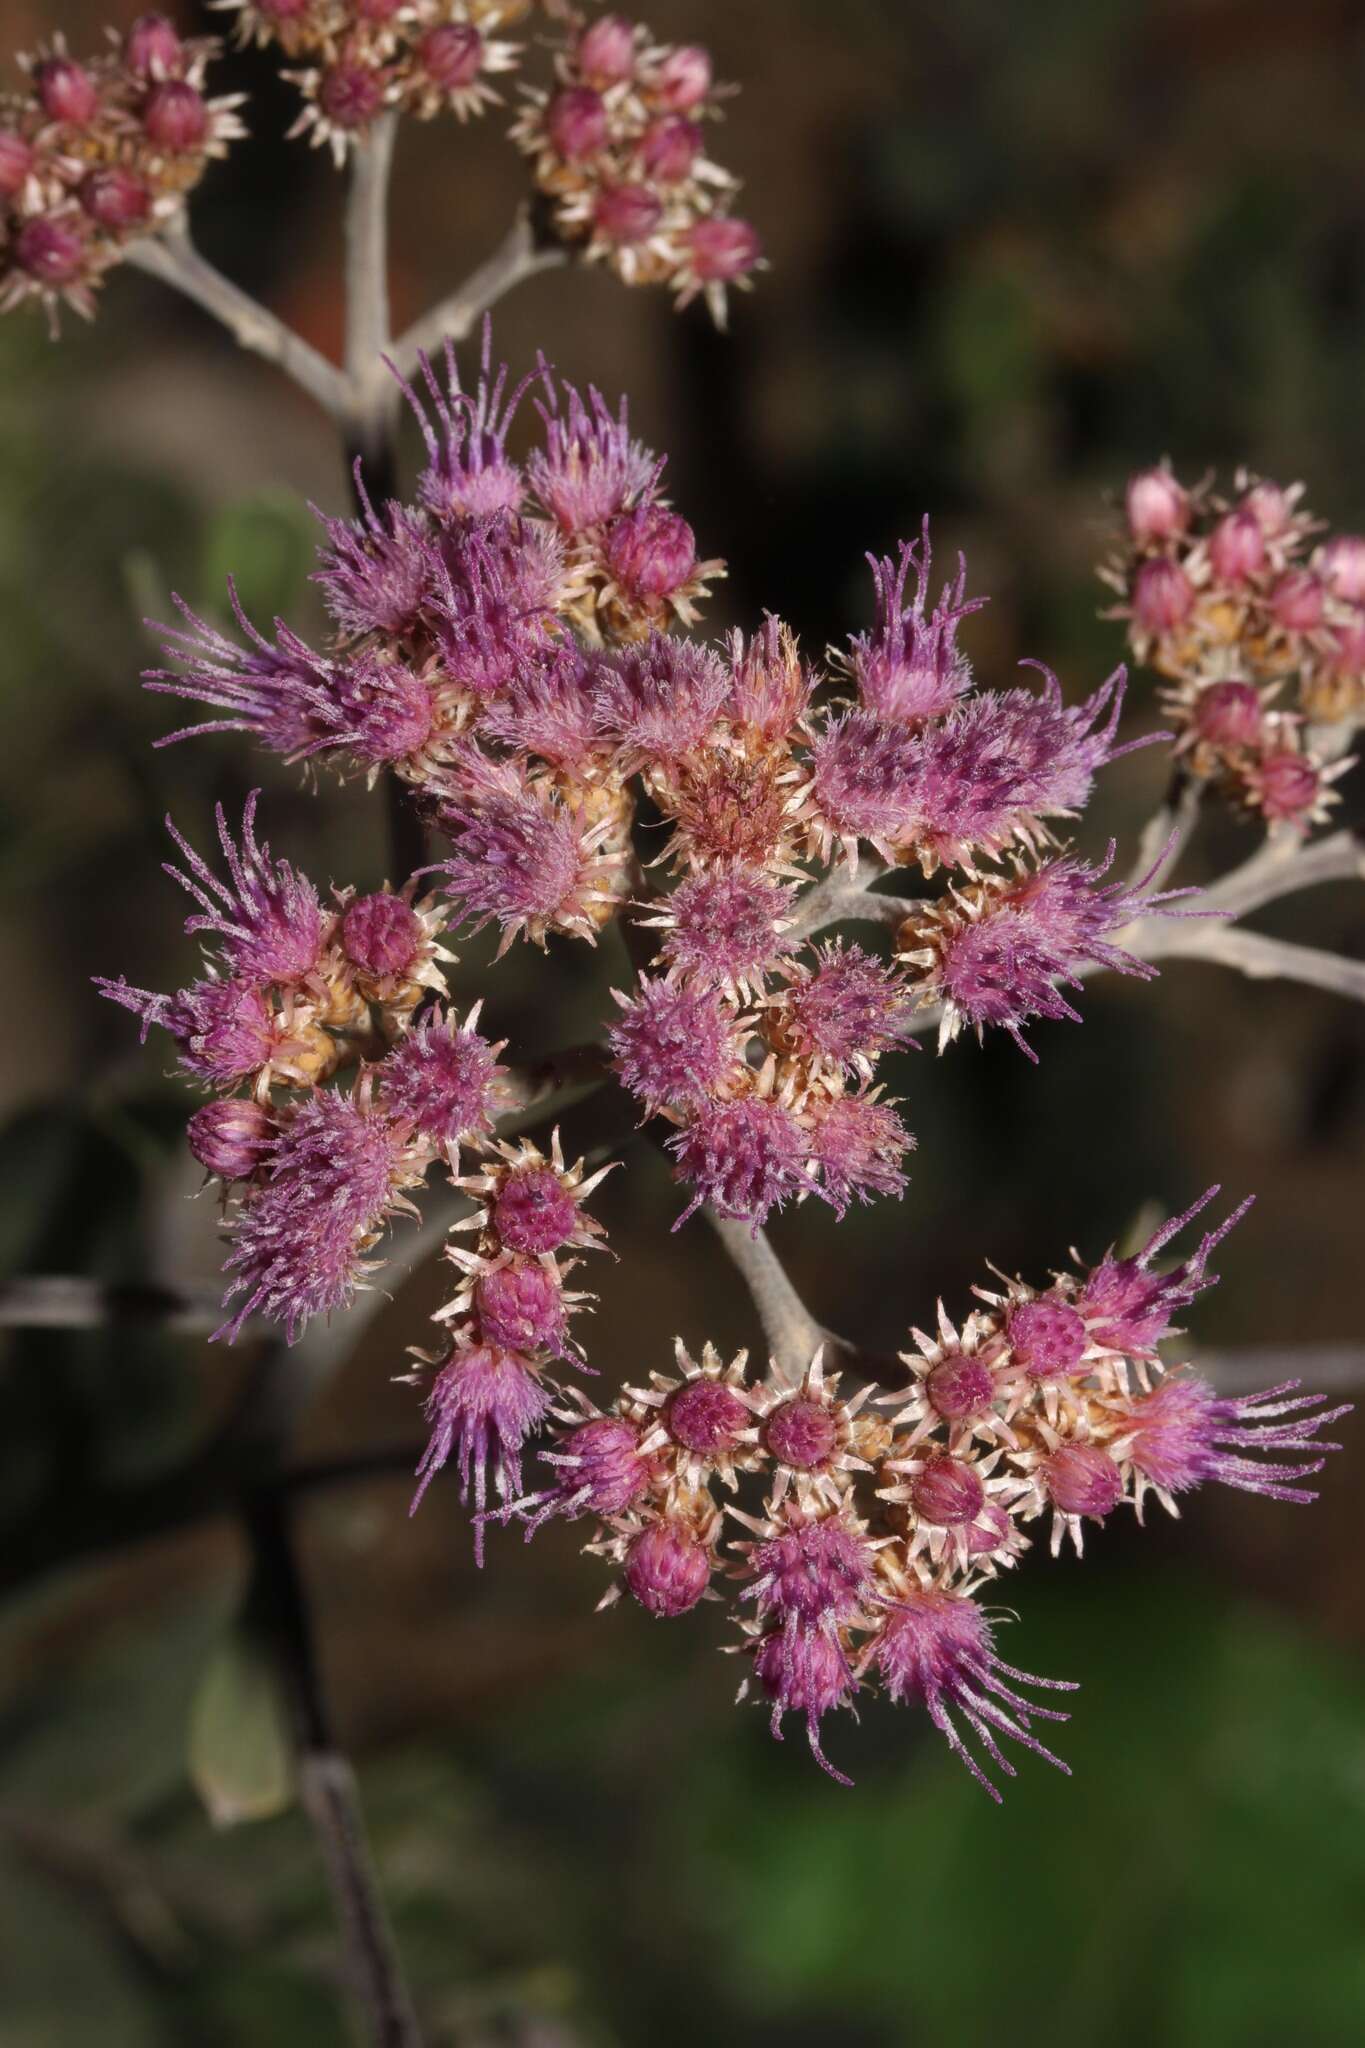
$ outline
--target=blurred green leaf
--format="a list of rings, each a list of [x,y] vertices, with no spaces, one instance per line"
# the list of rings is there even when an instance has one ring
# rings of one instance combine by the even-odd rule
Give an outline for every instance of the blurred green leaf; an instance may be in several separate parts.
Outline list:
[[[307,508],[292,493],[265,490],[222,509],[209,522],[203,543],[201,581],[205,602],[217,610],[226,602],[227,579],[232,578],[245,611],[265,629],[269,622],[295,605],[315,555],[316,529]]]
[[[287,1712],[276,1677],[262,1648],[245,1629],[237,1625],[214,1651],[205,1670],[191,1711],[188,1760],[190,1776],[215,1827],[228,1827],[280,1814],[293,1802],[294,1776]]]

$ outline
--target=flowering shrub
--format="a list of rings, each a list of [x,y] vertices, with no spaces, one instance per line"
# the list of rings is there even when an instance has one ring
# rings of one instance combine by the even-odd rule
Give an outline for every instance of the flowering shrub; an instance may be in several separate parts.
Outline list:
[[[413,1507],[449,1463],[470,1505],[480,1561],[491,1525],[579,1521],[622,1592],[659,1618],[733,1592],[745,1684],[768,1700],[774,1734],[795,1713],[826,1770],[821,1723],[871,1689],[924,1710],[983,1783],[1011,1770],[1002,1735],[1056,1763],[1034,1725],[1066,1717],[1029,1694],[1069,1688],[1003,1662],[984,1593],[1046,1527],[1052,1551],[1152,1493],[1167,1508],[1205,1481],[1304,1502],[1341,1410],[1287,1382],[1257,1395],[1225,1395],[1176,1348],[1176,1319],[1213,1280],[1208,1261],[1245,1202],[1171,1265],[1165,1252],[1218,1189],[1133,1250],[1032,1283],[997,1276],[964,1320],[913,1332],[896,1389],[806,1313],[762,1233],[773,1212],[814,1199],[834,1212],[903,1194],[912,1139],[880,1064],[936,1026],[940,1048],[999,1029],[1032,1059],[1093,972],[1149,977],[1176,952],[1365,995],[1365,968],[1243,929],[1237,919],[1281,893],[1362,870],[1351,835],[1314,839],[1358,715],[1364,542],[1342,537],[1311,552],[1297,492],[1243,480],[1233,505],[1181,486],[1165,466],[1132,481],[1124,558],[1111,564],[1136,656],[1160,668],[1173,727],[1122,736],[1124,668],[1075,696],[1037,662],[1018,680],[976,675],[966,562],[936,577],[929,526],[872,565],[873,622],[817,663],[776,616],[717,639],[696,630],[724,564],[707,557],[620,401],[566,383],[543,356],[519,380],[495,361],[487,322],[476,367],[383,330],[371,336],[420,426],[424,463],[406,501],[358,461],[354,518],[323,514],[316,577],[331,623],[323,645],[249,617],[229,587],[232,630],[182,605],[147,687],[207,713],[160,742],[233,731],[325,784],[386,778],[411,808],[428,852],[397,888],[319,890],[259,838],[254,793],[239,828],[218,811],[221,872],[171,828],[204,957],[197,976],[170,995],[104,979],[104,993],[168,1036],[201,1102],[188,1142],[225,1199],[225,1340],[264,1320],[293,1341],[313,1318],[344,1310],[384,1263],[390,1228],[434,1174],[454,1190],[453,1291],[412,1371],[430,1430]],[[767,1372],[679,1342],[674,1370],[588,1398],[574,1274],[604,1233],[587,1204],[613,1161],[505,1128],[539,1100],[515,1052],[451,1005],[455,945],[486,926],[508,947],[620,939],[624,978],[579,1064],[627,1088],[681,1186],[675,1230],[703,1210],[751,1283],[773,1356]],[[552,9],[565,32],[552,91],[529,95],[514,130],[561,237],[629,282],[670,281],[682,302],[744,278],[759,253],[701,147],[711,64],[622,21]],[[518,53],[500,35],[521,7],[333,8],[243,7],[241,30],[299,60],[305,125],[353,167],[356,223],[369,221],[391,113],[480,112]],[[1173,788],[1127,875],[1070,841],[1112,760],[1175,738]],[[1205,893],[1168,885],[1206,787],[1233,791],[1265,843]],[[353,429],[375,364],[317,367],[277,334],[268,348]],[[203,60],[159,26],[155,78],[198,80]],[[42,183],[14,183],[16,218],[47,218]],[[517,270],[459,308],[458,340]],[[1297,709],[1271,708],[1297,676]]]

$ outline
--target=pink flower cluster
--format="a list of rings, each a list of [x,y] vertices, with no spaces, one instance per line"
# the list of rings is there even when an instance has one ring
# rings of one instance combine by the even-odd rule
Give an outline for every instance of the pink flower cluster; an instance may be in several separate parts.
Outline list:
[[[1230,498],[1206,482],[1187,488],[1165,464],[1132,477],[1127,488],[1125,532],[1119,549],[1100,572],[1123,600],[1114,615],[1126,619],[1133,652],[1167,679],[1162,706],[1177,730],[1177,750],[1194,774],[1268,825],[1304,831],[1323,820],[1334,797],[1331,784],[1347,767],[1334,740],[1325,746],[1304,730],[1309,725],[1333,727],[1341,737],[1365,719],[1365,536],[1329,535],[1302,505],[1303,489],[1238,473]]]
[[[655,1617],[678,1617],[706,1599],[732,1599],[752,1688],[768,1700],[774,1735],[788,1712],[802,1720],[816,1760],[843,1783],[821,1746],[823,1717],[878,1688],[894,1702],[921,1707],[994,1798],[990,1769],[1015,1774],[999,1740],[1008,1738],[1064,1769],[1033,1725],[1067,1718],[1020,1688],[1072,1689],[1004,1663],[982,1592],[1027,1551],[1034,1523],[1049,1521],[1052,1553],[1130,1504],[1140,1519],[1149,1493],[1175,1514],[1178,1497],[1210,1481],[1296,1503],[1315,1497],[1304,1485],[1334,1447],[1317,1433],[1345,1413],[1287,1383],[1257,1395],[1224,1397],[1195,1373],[1159,1358],[1178,1312],[1214,1281],[1207,1261],[1246,1203],[1170,1269],[1158,1270],[1158,1254],[1218,1192],[1213,1188],[1132,1257],[1115,1256],[1035,1290],[1019,1280],[978,1292],[982,1305],[957,1329],[940,1306],[936,1333],[913,1332],[908,1388],[876,1396],[868,1385],[846,1398],[818,1354],[797,1383],[775,1369],[754,1381],[743,1352],[726,1365],[709,1344],[695,1360],[679,1341],[676,1371],[624,1389],[605,1411],[575,1393],[539,1407],[553,1434],[543,1488],[504,1502],[497,1519],[522,1518],[528,1538],[552,1516],[581,1520],[596,1530],[586,1548],[619,1570],[604,1605],[626,1592]],[[456,1422],[434,1394],[431,1460],[482,1440],[483,1419]],[[507,1435],[520,1453],[527,1381],[507,1386]],[[482,1349],[459,1369],[470,1377],[491,1371]],[[519,1482],[515,1456],[501,1473],[508,1496]],[[758,1487],[757,1514],[738,1504]]]
[[[62,303],[90,318],[94,291],[131,242],[174,220],[208,164],[245,132],[235,112],[241,96],[205,97],[205,68],[221,46],[211,38],[182,39],[164,15],[144,14],[99,57],[77,61],[60,38],[20,61],[29,77],[25,95],[0,100],[0,311],[32,300],[44,306],[52,320]]]
[[[704,122],[719,115],[721,90],[715,86],[710,55],[701,46],[658,44],[645,28],[611,12],[590,20],[568,9],[568,34],[556,57],[557,86],[550,92],[528,88],[513,138],[531,162],[537,186],[552,204],[556,229],[568,243],[582,246],[587,260],[603,260],[628,284],[659,282],[671,286],[681,307],[702,295],[718,325],[724,325],[727,286],[746,286],[763,253],[755,228],[729,212],[738,181],[707,157]]]

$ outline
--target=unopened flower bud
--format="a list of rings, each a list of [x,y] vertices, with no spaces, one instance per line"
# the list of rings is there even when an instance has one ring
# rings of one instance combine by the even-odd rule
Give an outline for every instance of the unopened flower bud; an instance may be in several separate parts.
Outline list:
[[[747,275],[762,259],[762,245],[756,230],[744,219],[712,216],[701,219],[692,224],[683,237],[693,273],[703,283],[731,283]]]
[[[650,124],[639,144],[640,163],[647,176],[665,185],[679,184],[687,178],[702,149],[703,138],[700,126],[681,114],[670,114],[661,117]]]
[[[955,1423],[974,1419],[989,1412],[995,1396],[995,1379],[990,1369],[981,1359],[950,1353],[931,1369],[925,1381],[925,1394],[935,1413],[945,1421]]]
[[[1252,514],[1268,537],[1281,535],[1288,525],[1292,515],[1292,504],[1288,493],[1274,481],[1264,480],[1251,487],[1242,501],[1244,508]]]
[[[147,80],[167,78],[175,74],[181,65],[184,53],[182,41],[173,25],[163,14],[149,13],[138,17],[126,33],[122,48],[123,63],[137,77]]]
[[[1001,1549],[1008,1541],[1013,1527],[1006,1511],[995,1503],[987,1501],[964,1533],[968,1557],[987,1555]]]
[[[568,87],[555,95],[546,110],[545,125],[550,142],[559,155],[570,163],[591,157],[604,147],[608,138],[608,123],[605,105],[599,93],[589,86]]]
[[[631,78],[635,67],[636,45],[634,30],[630,22],[618,14],[606,14],[586,28],[578,41],[575,53],[578,67],[585,79],[603,87]]]
[[[97,111],[100,102],[97,87],[87,71],[72,59],[53,57],[40,64],[34,76],[34,84],[41,107],[50,119],[73,125],[83,124],[91,120]]]
[[[597,195],[593,215],[595,227],[606,239],[619,246],[632,246],[648,240],[658,227],[663,209],[659,197],[648,186],[637,184],[605,185]]]
[[[415,55],[420,68],[434,84],[448,91],[455,91],[473,84],[484,66],[484,40],[478,29],[469,24],[446,23],[429,30],[417,43]]]
[[[362,64],[341,62],[324,71],[317,88],[318,105],[330,124],[339,131],[354,132],[364,130],[382,111],[384,103],[384,85],[381,76]]]
[[[1223,584],[1237,585],[1258,574],[1264,566],[1266,557],[1265,531],[1252,511],[1244,508],[1225,514],[1214,528],[1208,540],[1209,559],[1215,577]]]
[[[1065,1303],[1040,1299],[1019,1304],[1010,1311],[1004,1330],[1014,1359],[1033,1379],[1044,1380],[1076,1371],[1087,1348],[1087,1332],[1081,1314]]]
[[[205,1102],[190,1118],[186,1134],[192,1155],[207,1171],[228,1182],[246,1179],[254,1173],[268,1154],[277,1134],[274,1119],[266,1106],[248,1097]]]
[[[70,283],[80,274],[85,258],[85,243],[74,227],[49,216],[38,215],[25,222],[15,237],[11,247],[13,260],[17,267],[42,285],[57,287]]]
[[[1290,570],[1277,581],[1271,593],[1270,608],[1276,623],[1286,631],[1297,632],[1311,631],[1321,624],[1324,610],[1324,589],[1318,579],[1310,570]]]
[[[0,131],[0,197],[12,197],[22,189],[32,170],[35,159],[32,147],[22,136],[11,131]]]
[[[700,105],[711,88],[713,73],[711,58],[705,49],[697,45],[682,45],[670,51],[650,77],[650,96],[670,113],[686,113]]]
[[[405,974],[416,962],[425,937],[421,921],[407,902],[384,891],[355,898],[341,919],[340,935],[343,952],[353,966],[376,980]]]
[[[540,1350],[558,1352],[564,1340],[565,1310],[558,1272],[534,1260],[489,1268],[477,1278],[474,1301],[483,1340],[505,1349],[533,1353]]]
[[[798,1396],[779,1405],[767,1417],[763,1430],[763,1440],[770,1453],[781,1463],[799,1471],[814,1470],[827,1461],[837,1445],[837,1427],[829,1409],[816,1400]]]
[[[972,1466],[956,1458],[944,1455],[932,1457],[914,1477],[911,1487],[911,1501],[916,1514],[924,1522],[935,1527],[953,1527],[976,1522],[985,1505],[985,1491],[980,1477]]]
[[[1259,743],[1263,729],[1263,710],[1259,694],[1253,685],[1244,681],[1228,680],[1209,685],[1198,693],[1192,708],[1192,725],[1197,735],[1215,748],[1249,747]]]
[[[117,231],[138,226],[148,218],[151,202],[147,187],[137,176],[117,165],[108,165],[90,172],[82,182],[78,194],[83,211],[100,226]]]
[[[179,80],[168,80],[155,86],[148,98],[143,114],[143,126],[148,137],[157,146],[173,153],[187,153],[202,144],[208,132],[209,116],[204,99],[194,86]]]
[[[1100,1520],[1108,1515],[1123,1496],[1123,1479],[1119,1468],[1103,1449],[1091,1443],[1063,1443],[1044,1459],[1042,1470],[1048,1497],[1062,1513]]]
[[[1142,631],[1158,637],[1170,632],[1185,622],[1194,606],[1194,591],[1179,564],[1164,558],[1146,561],[1139,569],[1133,585],[1132,606],[1134,621]]]
[[[1337,535],[1324,546],[1318,560],[1319,572],[1324,582],[1333,595],[1345,601],[1355,603],[1365,601],[1365,535]]]
[[[626,1555],[624,1575],[630,1591],[639,1603],[656,1616],[673,1618],[694,1608],[705,1592],[711,1575],[711,1562],[707,1549],[686,1522],[677,1516],[666,1516],[647,1525],[631,1543]]]
[[[749,1411],[733,1389],[714,1380],[702,1378],[684,1384],[671,1396],[664,1414],[665,1427],[673,1441],[688,1450],[710,1454],[731,1450],[750,1421]]]
[[[1255,780],[1261,809],[1270,822],[1289,822],[1301,818],[1312,810],[1320,793],[1321,777],[1317,766],[1305,756],[1289,750],[1268,754],[1257,766]]]
[[[1184,532],[1188,519],[1188,495],[1167,466],[1162,465],[1133,475],[1127,486],[1125,502],[1129,531],[1137,543],[1166,540]]]
[[[695,539],[692,529],[681,516],[657,505],[644,505],[615,519],[608,531],[605,548],[606,561],[614,581],[630,598],[667,598],[686,583],[696,564]]]
[[[494,1231],[506,1247],[532,1256],[556,1250],[573,1236],[578,1223],[577,1207],[552,1168],[531,1166],[511,1172],[493,1204],[491,1218]]]

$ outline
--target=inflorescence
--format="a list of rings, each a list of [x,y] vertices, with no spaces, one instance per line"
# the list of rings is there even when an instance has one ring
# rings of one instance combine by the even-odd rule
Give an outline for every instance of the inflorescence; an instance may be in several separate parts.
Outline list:
[[[728,286],[747,287],[763,256],[755,228],[731,212],[739,181],[709,158],[704,142],[728,89],[715,86],[709,54],[699,46],[658,43],[647,29],[613,13],[594,17],[547,0],[542,10],[555,28],[552,89],[525,86],[510,137],[526,158],[547,237],[609,266],[625,284],[666,284],[682,308],[699,296],[723,325]],[[134,242],[183,224],[184,204],[210,161],[247,133],[237,111],[244,95],[208,97],[204,74],[223,47],[216,38],[183,39],[165,15],[145,14],[100,57],[75,61],[60,36],[20,62],[29,79],[25,95],[0,100],[0,310],[33,300],[54,320],[61,304],[91,317],[96,287]],[[218,0],[234,19],[237,41],[277,49],[304,103],[290,133],[327,147],[340,167],[389,112],[422,120],[451,115],[462,123],[504,104],[503,84],[517,70],[526,48],[502,33],[533,12],[528,0]]]
[[[822,1764],[821,1720],[872,1686],[924,1709],[973,1769],[1011,1770],[1000,1735],[1051,1757],[1032,1724],[1065,1717],[1023,1694],[1036,1681],[1001,1661],[983,1590],[1050,1520],[1052,1549],[1152,1492],[1166,1506],[1208,1479],[1295,1501],[1328,1448],[1315,1433],[1339,1414],[1289,1386],[1231,1399],[1159,1354],[1238,1211],[1171,1268],[1158,1256],[1214,1191],[1140,1251],[1033,1286],[1001,1279],[964,1321],[914,1335],[907,1390],[844,1392],[820,1356],[752,1378],[709,1348],[598,1405],[583,1391],[572,1274],[604,1234],[585,1204],[608,1166],[498,1136],[517,1094],[503,1047],[448,1006],[449,938],[491,925],[502,944],[623,935],[630,970],[598,1053],[659,1129],[687,1203],[758,1229],[772,1211],[813,1198],[834,1209],[903,1192],[910,1136],[878,1066],[936,1020],[940,1042],[1004,1031],[1077,1015],[1071,997],[1086,970],[1153,971],[1122,944],[1126,927],[1192,893],[1115,880],[1061,841],[1108,761],[1166,734],[1119,740],[1124,671],[1073,704],[1050,673],[1006,689],[981,687],[958,634],[983,599],[967,597],[965,563],[936,585],[928,529],[873,566],[875,618],[818,672],[780,619],[712,645],[687,634],[719,574],[663,491],[663,462],[633,437],[625,407],[559,382],[545,362],[519,385],[493,364],[487,330],[478,377],[466,388],[451,349],[407,390],[426,452],[412,503],[361,501],[357,522],[324,516],[317,580],[334,627],[325,647],[236,613],[235,635],[182,607],[150,689],[206,706],[209,718],[166,737],[235,730],[310,773],[398,777],[438,846],[401,888],[323,895],[257,839],[254,795],[238,835],[218,813],[224,877],[174,834],[206,959],[200,978],[170,996],[106,981],[105,993],[172,1037],[185,1075],[209,1094],[189,1123],[193,1153],[226,1190],[226,1337],[262,1316],[294,1338],[311,1317],[344,1307],[382,1261],[382,1238],[435,1167],[468,1201],[447,1249],[457,1277],[437,1348],[414,1357],[431,1431],[417,1494],[450,1462],[471,1502],[480,1557],[489,1521],[580,1519],[630,1595],[661,1617],[736,1587],[748,1684],[803,1723]],[[823,937],[871,860],[921,878],[924,893],[891,906],[885,953]],[[535,448],[513,455],[513,424],[537,416]],[[548,1437],[539,1485],[523,1464],[535,1437]]]

